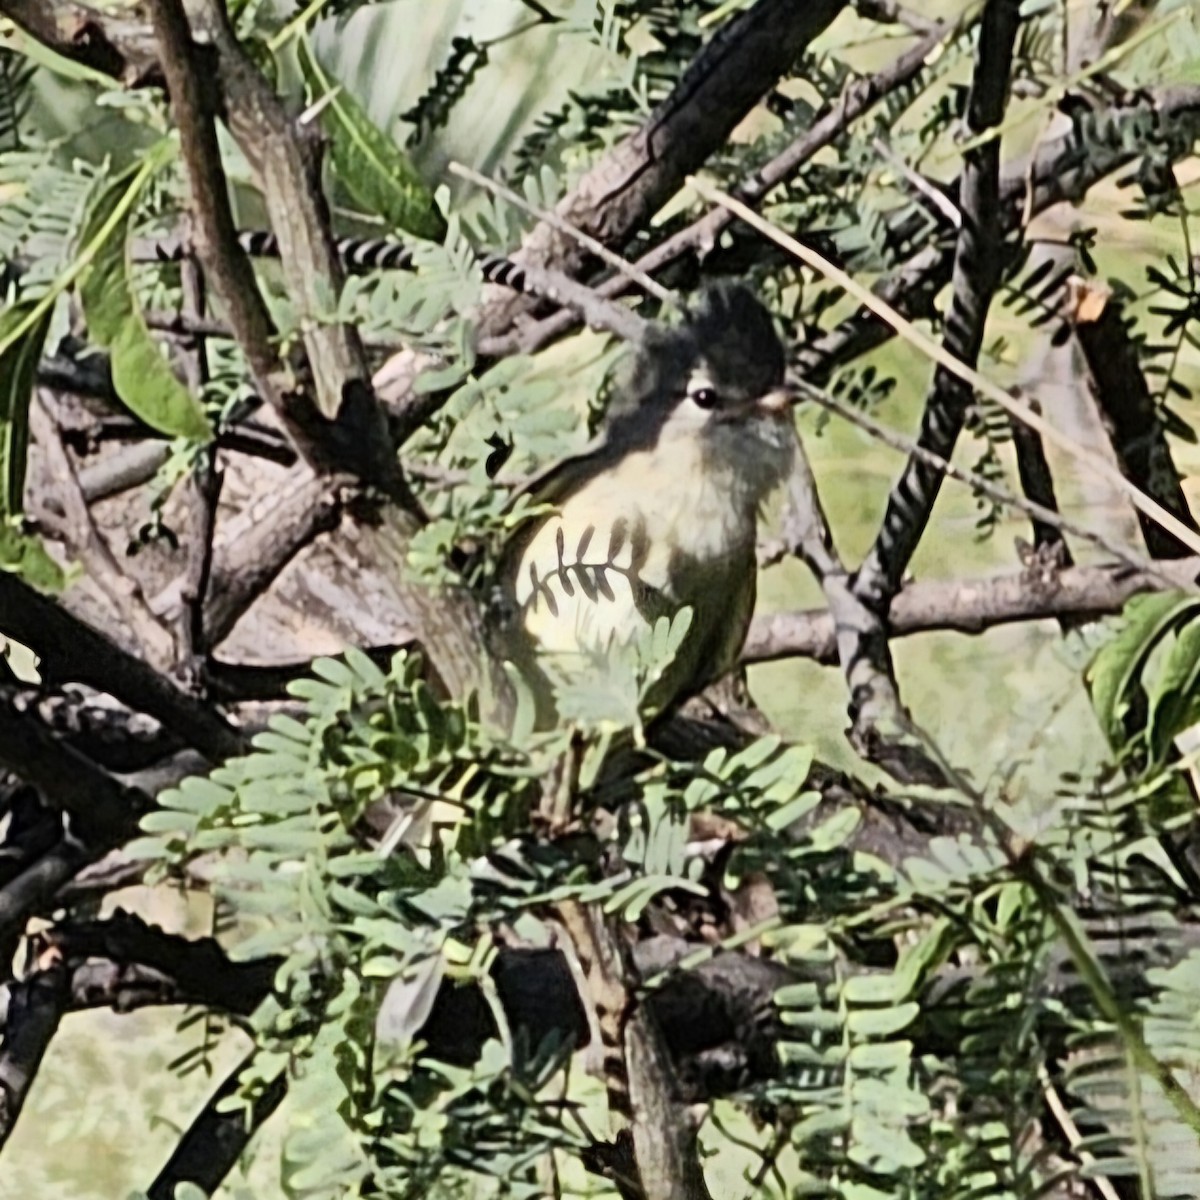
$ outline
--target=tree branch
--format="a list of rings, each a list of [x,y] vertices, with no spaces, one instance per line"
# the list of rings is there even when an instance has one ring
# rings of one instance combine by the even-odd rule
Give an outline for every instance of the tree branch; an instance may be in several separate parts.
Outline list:
[[[38,790],[44,802],[70,813],[73,829],[86,844],[99,850],[113,846],[136,830],[138,818],[149,808],[150,801],[140,790],[123,785],[82,755],[68,748],[32,713],[21,710],[21,696],[10,688],[0,689],[0,760],[18,777]]]
[[[669,96],[655,110],[641,128],[602,157],[556,207],[557,216],[609,247],[619,247],[724,143],[730,131],[787,70],[803,50],[846,6],[846,0],[815,0],[799,6],[788,0],[761,0],[728,22],[696,57]],[[417,355],[402,351],[376,373],[376,386],[396,418],[401,442],[427,418],[431,402],[412,393]],[[547,225],[538,225],[512,259],[523,266],[549,267],[575,277],[587,260],[578,245]],[[484,304],[478,319],[481,350],[509,353],[526,348],[522,345],[492,346],[492,339],[509,333],[518,316],[529,312],[529,301],[504,292]],[[567,315],[563,328],[571,328],[574,319]],[[616,294],[599,289],[608,299]]]
[[[893,598],[886,616],[892,638],[937,630],[976,634],[998,625],[1035,620],[1070,618],[1088,620],[1118,613],[1132,596],[1171,588],[1192,589],[1200,575],[1200,558],[1192,557],[1158,565],[1153,572],[1140,572],[1123,565],[1072,567],[1045,574],[1028,570],[984,579],[915,582],[906,586]],[[754,619],[743,652],[743,661],[754,662],[797,656],[829,664],[838,662],[834,619],[828,611],[812,610],[807,612],[774,614]]]
[[[174,682],[72,615],[9,572],[0,572],[0,631],[38,652],[43,679],[51,683],[78,681],[115,697],[129,708],[149,714],[214,763],[244,750],[242,736],[219,714],[178,687]]]
[[[174,1200],[177,1184],[192,1182],[207,1195],[212,1195],[239,1159],[253,1135],[278,1107],[287,1091],[286,1075],[281,1074],[256,1097],[247,1112],[237,1107],[226,1109],[223,1104],[238,1093],[241,1072],[250,1062],[249,1057],[230,1073],[213,1094],[187,1131],[147,1191],[148,1200]]]
[[[151,609],[138,582],[125,571],[92,517],[56,422],[41,402],[30,408],[30,423],[40,447],[47,458],[51,473],[59,485],[58,497],[62,503],[66,520],[62,532],[63,538],[85,564],[89,577],[113,606],[139,648],[153,666],[162,669],[170,666],[174,656],[174,641],[168,629]]]
[[[6,1143],[13,1130],[46,1051],[68,1007],[68,973],[61,963],[32,973],[26,981],[10,986],[0,1054],[0,1148]]]
[[[854,594],[876,618],[840,637],[839,656],[850,694],[851,740],[859,752],[900,778],[937,782],[941,775],[909,734],[907,717],[898,692],[887,636],[886,613],[925,528],[943,477],[923,456],[913,455],[890,494],[880,531],[853,581]],[[1000,180],[999,138],[993,138],[965,152],[958,202],[962,216],[952,274],[953,291],[942,345],[956,360],[975,366],[992,297],[1001,277],[1003,229],[997,200]],[[1006,107],[1013,49],[1020,20],[1018,0],[987,0],[982,19],[977,63],[965,123],[971,137],[1000,124]],[[946,369],[939,367],[923,414],[918,445],[949,460],[972,401],[971,388]]]
[[[1198,528],[1184,495],[1156,403],[1140,364],[1120,301],[1074,279],[1068,304],[1069,317],[1087,366],[1089,388],[1114,451],[1121,473],[1192,529]],[[1174,536],[1138,510],[1137,515],[1147,549],[1154,559],[1180,558],[1190,553]],[[1100,305],[1099,315],[1092,315],[1096,303]]]
[[[319,132],[312,123],[291,119],[266,77],[241,47],[220,0],[204,0],[196,19],[215,49],[223,108],[229,128],[256,176],[279,249],[285,287],[300,326],[315,403],[305,389],[291,389],[275,398],[289,427],[301,436],[307,457],[324,471],[347,471],[379,489],[414,515],[420,512],[402,476],[383,412],[372,390],[362,342],[355,327],[327,320],[328,297],[339,295],[344,277],[331,233],[329,211],[322,188]],[[181,127],[192,186],[201,188],[201,175],[221,181],[219,158],[211,163],[202,142],[214,137],[211,114],[195,107],[200,94],[195,53],[180,0],[154,0],[165,53],[172,44],[171,63],[163,62],[169,79],[189,88],[185,97],[176,99],[174,82],[171,89]],[[231,226],[222,232],[224,253],[243,257]]]
[[[59,54],[91,69],[120,80],[129,87],[157,85],[161,79],[154,42],[149,29],[141,22],[108,12],[102,12],[71,0],[0,0],[0,12],[33,37]]]
[[[924,39],[876,74],[853,81],[840,101],[736,190],[737,197],[753,207],[763,200],[770,190],[793,175],[806,162],[845,133],[852,123],[892,91],[918,76],[930,54],[948,35],[942,30]],[[647,273],[659,270],[689,253],[706,256],[731,221],[730,213],[718,206],[659,244],[632,264]],[[498,335],[480,341],[479,352],[496,358],[513,353],[533,353],[578,324],[575,314],[561,310],[515,333]],[[600,295],[610,299],[628,290],[629,280],[617,274],[596,288]]]

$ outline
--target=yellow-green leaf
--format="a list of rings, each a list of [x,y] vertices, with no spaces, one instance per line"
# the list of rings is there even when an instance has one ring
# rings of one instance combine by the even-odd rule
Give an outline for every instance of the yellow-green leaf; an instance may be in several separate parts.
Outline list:
[[[204,441],[212,440],[213,430],[201,404],[176,377],[145,322],[133,286],[129,253],[132,218],[137,198],[129,193],[143,188],[153,174],[141,163],[119,176],[96,198],[80,239],[85,246],[92,242],[101,230],[109,230],[97,248],[79,292],[90,335],[97,344],[109,350],[114,387],[120,400],[140,419],[161,433]],[[169,144],[164,142],[153,151],[159,168],[168,160]]]
[[[426,239],[440,242],[446,233],[446,224],[435,204],[433,195],[405,153],[373,123],[360,104],[340,83],[322,70],[304,38],[298,42],[299,62],[305,78],[311,103],[322,102],[321,120],[332,141],[332,162],[339,178],[361,206],[381,217],[393,228]]]
[[[47,307],[30,322],[35,306],[32,302],[22,302],[7,309],[0,316],[0,343],[5,347],[0,353],[0,521],[20,514],[27,461],[29,406],[36,381],[36,373],[50,321],[51,310]],[[7,334],[23,326],[28,326],[15,340],[7,340]]]

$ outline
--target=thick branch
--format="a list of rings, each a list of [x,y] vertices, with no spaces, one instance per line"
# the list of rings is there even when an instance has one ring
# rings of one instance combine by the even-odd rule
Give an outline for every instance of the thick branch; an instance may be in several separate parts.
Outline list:
[[[0,1148],[6,1143],[14,1127],[49,1044],[68,1006],[68,975],[65,967],[59,964],[37,972],[10,989],[0,1054]]]
[[[280,961],[273,959],[233,962],[213,937],[191,940],[150,925],[138,916],[120,911],[108,920],[61,925],[47,936],[68,962],[81,968],[90,960],[107,960],[115,969],[137,967],[153,973],[159,981],[155,1004],[197,1004],[248,1017],[269,992]],[[123,1010],[133,1006],[122,996],[131,981],[118,970],[101,974],[93,970],[76,976],[72,988],[72,1008],[108,1006]],[[137,982],[145,987],[144,975]]]
[[[939,774],[907,732],[907,719],[896,685],[884,617],[927,523],[943,477],[922,455],[912,455],[890,495],[879,534],[854,580],[853,591],[875,618],[842,633],[838,652],[850,692],[851,740],[863,756],[879,763],[899,778],[937,782]],[[993,138],[965,152],[958,202],[962,215],[952,274],[953,290],[943,344],[956,359],[974,367],[982,341],[985,322],[1002,267],[1002,224],[997,200],[1000,179],[999,138]],[[1013,48],[1020,21],[1018,0],[988,0],[982,19],[978,55],[966,120],[968,135],[977,136],[999,124],[1005,111]],[[938,368],[922,420],[918,445],[949,460],[973,398],[969,386],[948,371]]]
[[[1191,589],[1200,573],[1200,559],[1192,557],[1163,564],[1152,573],[1136,571],[1124,566],[1072,567],[1046,575],[1028,571],[978,580],[925,581],[909,584],[893,598],[886,618],[892,638],[933,630],[977,634],[998,625],[1043,619],[1094,619],[1118,613],[1132,596],[1173,586]],[[744,661],[755,662],[795,656],[830,664],[838,662],[834,620],[828,611],[815,610],[797,613],[780,613],[757,618],[752,624],[743,653]]]
[[[728,22],[692,62],[682,79],[641,128],[602,157],[555,208],[559,216],[610,247],[619,247],[723,144],[734,127],[791,66],[802,51],[845,7],[845,0],[814,0],[800,5],[787,0],[761,0]],[[411,394],[417,356],[402,352],[377,372],[377,385],[397,417],[400,441],[413,432],[431,408],[426,398]],[[531,233],[513,261],[577,275],[586,260],[578,246],[548,226],[540,225]],[[502,292],[483,306],[478,326],[489,355],[493,339],[509,333],[516,318],[530,310],[528,300]],[[515,344],[502,349],[505,354],[526,347]]]
[[[1073,326],[1088,369],[1090,389],[1123,475],[1191,528],[1198,528],[1184,495],[1156,403],[1143,371],[1119,300],[1092,295],[1102,306],[1098,317],[1089,320],[1092,306],[1074,303]],[[1138,516],[1147,550],[1154,559],[1184,558],[1189,551],[1171,534],[1139,511]],[[1076,291],[1087,286],[1077,280]]]
[[[37,789],[45,802],[70,813],[73,828],[87,844],[98,849],[114,845],[135,831],[139,816],[149,808],[149,799],[137,789],[126,787],[89,760],[63,744],[36,716],[17,707],[18,697],[6,688],[0,695],[0,760],[21,779]]]
[[[918,75],[934,49],[945,40],[947,32],[939,27],[937,32],[923,39],[877,73],[854,80],[841,98],[797,138],[734,191],[737,198],[755,207],[775,186],[794,175],[799,168],[821,150],[837,141],[857,119],[883,98]],[[688,254],[706,255],[714,248],[721,233],[731,224],[732,215],[719,205],[647,252],[633,264],[644,272],[655,272]],[[563,310],[511,335],[488,339],[480,344],[481,352],[497,356],[518,352],[531,353],[578,325],[576,314]],[[617,274],[596,288],[601,295],[611,298],[628,291],[629,279]]]
[[[300,327],[315,400],[293,391],[283,399],[283,413],[290,427],[301,431],[315,460],[326,469],[347,471],[375,486],[408,510],[419,511],[401,475],[383,412],[374,395],[361,339],[355,327],[327,319],[328,298],[340,294],[344,276],[331,232],[330,214],[322,188],[319,133],[313,123],[292,119],[267,80],[238,41],[221,3],[205,0],[199,20],[215,48],[223,106],[229,128],[258,180],[272,230],[278,240],[283,279]],[[181,56],[180,74],[195,77],[196,63],[189,39]],[[155,0],[158,10],[176,9],[183,20],[180,0]],[[234,235],[227,251],[241,254]],[[194,183],[199,163],[190,167]]]
[[[798,5],[789,0],[761,0],[726,24],[694,60],[674,90],[637,132],[619,144],[588,171],[556,209],[557,215],[609,246],[617,245],[643,224],[680,188],[686,178],[723,144],[739,121],[791,66],[810,41],[822,32],[845,6],[844,0],[814,0]],[[515,260],[577,273],[586,258],[578,245],[547,225],[540,225],[527,238]],[[482,322],[486,334],[508,325],[519,306],[506,301],[491,308]]]
[[[147,1191],[148,1200],[174,1200],[178,1183],[191,1182],[201,1189],[205,1195],[212,1195],[240,1157],[253,1135],[278,1107],[287,1091],[286,1075],[281,1074],[256,1097],[247,1112],[238,1107],[226,1108],[222,1104],[238,1093],[240,1074],[251,1060],[246,1060],[227,1077],[209,1099]]]
[[[0,0],[0,12],[33,37],[64,57],[104,74],[113,76],[131,87],[156,84],[160,77],[153,37],[144,23],[67,0]]]
[[[9,572],[0,572],[0,631],[37,651],[44,679],[58,683],[75,680],[109,694],[131,708],[149,714],[215,763],[242,751],[242,737],[221,716],[179,688],[175,683],[73,616]]]

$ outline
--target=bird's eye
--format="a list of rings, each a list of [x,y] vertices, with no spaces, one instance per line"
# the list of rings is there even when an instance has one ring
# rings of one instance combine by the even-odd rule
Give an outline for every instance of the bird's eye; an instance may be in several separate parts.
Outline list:
[[[719,402],[719,397],[715,387],[703,386],[689,392],[690,398],[701,408],[707,410],[715,408]]]

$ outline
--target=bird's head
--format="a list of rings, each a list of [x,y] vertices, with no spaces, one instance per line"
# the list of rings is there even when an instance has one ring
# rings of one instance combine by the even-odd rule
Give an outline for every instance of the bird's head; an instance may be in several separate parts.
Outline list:
[[[608,436],[613,444],[634,448],[697,439],[713,468],[728,470],[748,484],[748,498],[756,505],[781,481],[791,464],[794,441],[791,417],[792,396],[785,386],[785,352],[769,312],[744,284],[720,283],[707,286],[678,328],[654,327],[639,349],[625,405],[613,415]]]

